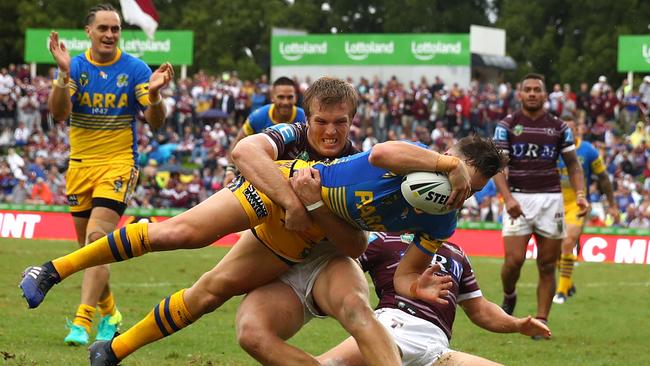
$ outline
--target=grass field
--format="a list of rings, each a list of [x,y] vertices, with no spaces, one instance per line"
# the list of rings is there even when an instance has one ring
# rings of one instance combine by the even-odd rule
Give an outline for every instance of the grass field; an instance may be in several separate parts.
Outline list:
[[[536,342],[517,334],[494,334],[473,326],[460,309],[454,329],[453,348],[486,357],[510,365],[650,365],[650,266],[581,263],[575,272],[578,294],[563,306],[554,306],[550,323],[554,340]],[[55,287],[38,309],[28,311],[17,287],[21,272],[27,265],[38,264],[71,251],[77,245],[72,242],[0,239],[0,271],[2,282],[0,297],[0,365],[87,365],[87,353],[85,349],[64,346],[62,340],[67,331],[64,326],[66,317],[71,317],[78,302],[81,276],[77,274]],[[112,285],[120,308],[125,317],[124,327],[129,327],[146,314],[158,301],[181,288],[190,286],[198,276],[213,266],[225,253],[227,249],[211,247],[200,250],[153,254],[112,266]],[[240,299],[236,298],[178,334],[141,349],[128,359],[125,365],[256,365],[254,361],[237,346],[233,318]],[[316,355],[336,344],[347,336],[334,320],[314,320],[290,342]],[[499,274],[501,259],[471,258],[484,294],[489,299],[499,302],[501,296]],[[519,303],[515,314],[522,316],[534,312],[536,273],[533,261],[525,265],[519,288]]]

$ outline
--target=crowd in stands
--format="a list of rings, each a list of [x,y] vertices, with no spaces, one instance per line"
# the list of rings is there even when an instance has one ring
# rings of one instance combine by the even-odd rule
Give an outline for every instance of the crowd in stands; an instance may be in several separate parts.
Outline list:
[[[177,81],[162,94],[168,111],[165,126],[156,132],[143,123],[137,123],[140,180],[130,205],[149,208],[158,207],[188,208],[222,188],[228,164],[227,150],[249,113],[270,102],[270,84],[266,76],[253,80],[240,80],[235,72],[216,76],[200,72],[189,78]],[[518,86],[504,82],[497,85],[474,80],[467,89],[445,84],[443,79],[422,77],[420,81],[404,83],[397,79],[383,80],[349,79],[358,89],[361,99],[351,132],[351,138],[358,148],[366,150],[378,142],[401,139],[419,141],[443,152],[458,139],[471,133],[491,136],[498,121],[520,107],[516,95]],[[574,116],[586,133],[585,138],[596,146],[603,156],[613,183],[616,201],[622,214],[616,218],[606,216],[606,201],[593,182],[590,191],[593,206],[588,225],[650,228],[650,122],[648,115],[650,104],[650,76],[646,76],[638,86],[630,87],[626,80],[615,90],[602,75],[594,85],[581,83],[576,93],[569,84],[554,84],[550,90],[546,108],[559,117]],[[0,201],[16,203],[65,204],[65,177],[69,148],[66,123],[53,121],[48,112],[47,98],[53,74],[31,78],[27,65],[9,65],[0,71],[0,148],[3,153],[0,162]],[[460,215],[464,221],[500,221],[502,209],[496,189],[491,185],[467,202]],[[307,80],[296,80],[299,105],[303,93],[311,82]]]

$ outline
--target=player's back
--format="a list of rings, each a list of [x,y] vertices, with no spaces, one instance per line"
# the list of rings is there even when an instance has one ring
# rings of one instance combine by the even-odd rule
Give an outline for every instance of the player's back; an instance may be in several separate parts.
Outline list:
[[[114,61],[102,64],[92,61],[88,51],[73,58],[71,65],[71,90],[73,106],[70,121],[70,143],[71,147],[70,164],[80,166],[111,164],[127,164],[134,165],[137,158],[135,123],[135,115],[148,104],[148,79],[152,71],[141,61],[119,50]]]

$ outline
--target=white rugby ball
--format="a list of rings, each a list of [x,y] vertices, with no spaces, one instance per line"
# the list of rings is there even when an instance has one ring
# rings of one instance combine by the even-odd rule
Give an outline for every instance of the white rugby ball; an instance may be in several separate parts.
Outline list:
[[[451,185],[446,174],[435,172],[413,172],[406,175],[401,184],[401,189],[403,196],[410,205],[429,214],[438,215],[445,214],[453,210],[446,205],[452,190]]]

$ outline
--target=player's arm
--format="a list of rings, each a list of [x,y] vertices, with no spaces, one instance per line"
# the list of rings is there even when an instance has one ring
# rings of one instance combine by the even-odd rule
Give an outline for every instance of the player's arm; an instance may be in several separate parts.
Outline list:
[[[416,171],[442,172],[447,173],[453,190],[449,198],[449,206],[453,208],[460,208],[467,197],[469,197],[471,190],[469,173],[466,164],[460,159],[454,156],[444,155],[438,153],[409,143],[398,141],[390,141],[374,145],[369,156],[369,162],[373,165],[401,175]]]
[[[619,210],[614,198],[613,188],[610,180],[608,175],[606,171],[604,171],[597,174],[599,189],[606,195],[608,203],[608,210],[610,214],[614,217],[619,216]]]
[[[66,48],[64,43],[59,41],[58,33],[53,31],[49,37],[49,49],[58,67],[57,79],[52,82],[52,89],[48,97],[48,107],[55,121],[64,121],[69,117],[72,109],[71,94],[69,85],[71,68],[71,61],[70,56]]]
[[[396,270],[393,281],[396,292],[402,296],[423,300],[432,303],[436,302],[444,305],[449,302],[442,297],[448,296],[451,288],[453,284],[450,276],[438,276],[434,273],[439,269],[439,265],[431,266],[432,254],[427,253],[412,243],[407,249]]]
[[[542,336],[547,338],[551,336],[551,332],[547,326],[538,320],[528,316],[524,318],[518,318],[508,315],[497,305],[489,301],[482,296],[478,296],[461,302],[459,304],[473,323],[480,327],[493,332],[502,333],[513,333],[517,332],[529,336]]]
[[[154,128],[157,129],[163,125],[165,118],[166,111],[160,91],[165,87],[168,86],[174,75],[173,67],[169,63],[165,63],[152,73],[149,79],[148,94],[149,103],[147,108],[144,113],[145,120]]]
[[[364,252],[367,246],[367,238],[364,232],[352,226],[348,223],[334,214],[324,203],[321,196],[321,184],[319,171],[312,168],[296,170],[290,180],[292,187],[310,213],[316,224],[320,226],[325,232],[327,237],[335,246],[341,254],[354,258],[361,256]]]
[[[303,204],[274,162],[278,156],[271,141],[263,134],[256,134],[244,138],[236,145],[232,152],[232,159],[242,175],[255,187],[266,194],[270,199],[286,210],[285,224],[288,229],[295,230],[306,230],[312,222]]]
[[[586,214],[589,208],[589,204],[586,199],[584,173],[576,153],[575,149],[562,152],[562,157],[566,165],[569,178],[572,187],[576,193],[576,201],[580,209],[580,214],[582,215]]]

